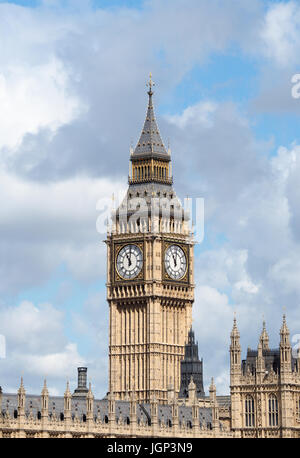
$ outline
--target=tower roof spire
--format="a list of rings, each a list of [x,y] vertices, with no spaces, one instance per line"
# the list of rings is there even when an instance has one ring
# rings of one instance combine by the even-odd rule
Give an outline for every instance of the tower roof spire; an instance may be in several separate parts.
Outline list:
[[[260,341],[262,344],[262,349],[269,349],[269,338],[268,334],[266,330],[266,324],[264,319],[263,322],[263,327],[262,332],[260,337]]]
[[[231,338],[239,338],[240,336],[237,326],[236,313],[235,311],[234,314],[233,326],[231,334]]]
[[[142,131],[139,140],[131,157],[136,158],[144,156],[149,157],[162,157],[167,160],[171,160],[167,151],[163,143],[159,130],[155,116],[152,98],[153,94],[153,87],[155,84],[152,79],[152,75],[150,72],[149,82],[147,84],[148,88],[147,92],[149,97],[147,110],[146,117]]]
[[[289,337],[289,330],[287,326],[286,320],[286,316],[284,312],[283,317],[282,326],[280,332],[281,337],[284,336],[285,336]]]

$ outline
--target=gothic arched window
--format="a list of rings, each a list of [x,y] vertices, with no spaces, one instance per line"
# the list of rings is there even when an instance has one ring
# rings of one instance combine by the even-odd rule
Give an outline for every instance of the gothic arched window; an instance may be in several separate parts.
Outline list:
[[[252,396],[247,396],[245,400],[245,426],[248,427],[254,427],[255,425],[255,421],[254,404],[254,400]]]
[[[269,426],[278,426],[278,401],[276,395],[272,394],[269,398]]]

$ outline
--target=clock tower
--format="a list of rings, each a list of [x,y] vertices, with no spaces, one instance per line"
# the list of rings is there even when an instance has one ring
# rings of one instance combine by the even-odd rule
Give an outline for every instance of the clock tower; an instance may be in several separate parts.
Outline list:
[[[130,163],[129,186],[124,200],[112,214],[112,224],[107,236],[107,298],[109,305],[109,392],[114,393],[117,399],[126,399],[134,390],[137,400],[148,403],[153,396],[161,403],[167,403],[168,388],[178,393],[180,388],[180,363],[184,356],[184,351],[192,321],[192,305],[194,300],[193,267],[193,243],[188,224],[188,214],[183,208],[173,188],[170,150],[165,148],[156,122],[153,105],[153,83],[150,76],[148,95],[148,104],[145,122],[136,148],[130,152]]]

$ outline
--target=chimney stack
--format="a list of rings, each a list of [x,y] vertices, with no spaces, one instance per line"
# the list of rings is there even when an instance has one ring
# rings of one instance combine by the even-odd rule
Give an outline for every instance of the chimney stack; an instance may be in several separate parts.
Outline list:
[[[87,383],[87,368],[85,367],[78,367],[78,385],[73,394],[73,397],[86,397],[88,392]]]

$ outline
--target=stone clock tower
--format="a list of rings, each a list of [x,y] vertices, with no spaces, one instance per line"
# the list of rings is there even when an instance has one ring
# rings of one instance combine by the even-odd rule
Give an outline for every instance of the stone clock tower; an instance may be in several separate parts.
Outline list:
[[[192,322],[192,305],[194,300],[193,267],[193,243],[188,225],[188,214],[183,209],[172,186],[171,158],[162,141],[155,117],[152,100],[153,92],[153,84],[150,76],[148,95],[149,97],[145,122],[136,149],[131,151],[129,185],[125,199],[113,214],[113,222],[107,237],[107,296],[110,312],[109,339],[109,391],[114,393],[117,399],[124,399],[134,391],[138,401],[148,402],[155,396],[159,402],[167,402],[168,389],[175,390],[178,394],[180,387],[180,363],[184,355],[184,348]]]

